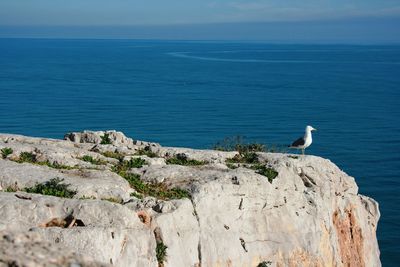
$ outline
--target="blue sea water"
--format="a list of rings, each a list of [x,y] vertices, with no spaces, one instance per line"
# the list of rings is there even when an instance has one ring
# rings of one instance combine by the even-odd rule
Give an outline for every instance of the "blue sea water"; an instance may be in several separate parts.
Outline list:
[[[182,146],[198,148],[209,148],[217,141],[227,136],[242,135],[250,140],[279,145],[287,144],[303,134],[305,125],[309,124],[319,129],[314,136],[314,143],[306,152],[330,159],[345,171],[356,178],[361,193],[372,197],[380,203],[381,217],[378,229],[378,236],[383,266],[397,266],[400,259],[400,193],[400,46],[293,45],[274,45],[251,43],[139,41],[127,40],[66,40],[0,39],[0,132],[57,138],[62,138],[66,132],[88,129],[117,129],[136,139],[158,142],[165,146]]]

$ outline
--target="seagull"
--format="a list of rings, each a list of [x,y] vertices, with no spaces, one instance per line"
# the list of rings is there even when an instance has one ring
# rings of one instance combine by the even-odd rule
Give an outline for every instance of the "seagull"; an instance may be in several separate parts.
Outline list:
[[[289,148],[301,149],[303,156],[305,153],[305,149],[311,145],[312,143],[312,136],[311,132],[314,131],[316,131],[316,129],[311,126],[306,126],[305,130],[305,134],[304,137],[302,137],[293,142],[290,146],[289,144]]]

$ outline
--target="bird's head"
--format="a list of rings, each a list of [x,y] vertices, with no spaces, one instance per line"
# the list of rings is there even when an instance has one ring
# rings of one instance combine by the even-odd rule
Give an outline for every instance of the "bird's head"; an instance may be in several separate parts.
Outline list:
[[[314,131],[318,130],[314,128],[313,127],[308,125],[307,127],[306,125],[306,131],[308,132]]]

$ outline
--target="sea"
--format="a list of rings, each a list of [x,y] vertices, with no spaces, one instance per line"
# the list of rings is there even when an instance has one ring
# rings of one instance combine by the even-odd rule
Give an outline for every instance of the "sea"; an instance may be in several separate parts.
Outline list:
[[[197,41],[95,40],[69,39],[0,39],[0,132],[52,138],[63,138],[64,134],[71,131],[116,129],[135,139],[157,142],[164,146],[177,146],[207,149],[226,137],[241,136],[250,142],[261,142],[270,147],[283,147],[302,136],[306,125],[311,125],[319,130],[313,134],[313,143],[306,153],[330,159],[351,176],[355,177],[360,193],[371,197],[379,202],[381,214],[377,232],[383,267],[396,267],[400,260],[400,45],[284,45],[260,43]]]

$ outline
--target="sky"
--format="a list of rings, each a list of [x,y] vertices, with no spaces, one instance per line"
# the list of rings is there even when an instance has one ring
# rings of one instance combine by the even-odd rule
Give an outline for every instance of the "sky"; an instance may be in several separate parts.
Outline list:
[[[231,0],[122,0],[0,0],[0,37],[74,37],[125,38],[216,39],[245,39],[303,41],[312,40],[362,42],[400,42],[400,31],[400,0]],[[288,25],[295,27],[291,34],[304,33],[305,37],[288,38]],[[337,39],[325,37],[327,26],[333,35],[337,35]],[[240,29],[237,34],[233,34],[234,29]],[[308,36],[311,27],[312,36]],[[210,31],[209,36],[203,33]],[[280,36],[279,30],[284,31]],[[189,28],[194,29],[191,34]]]

